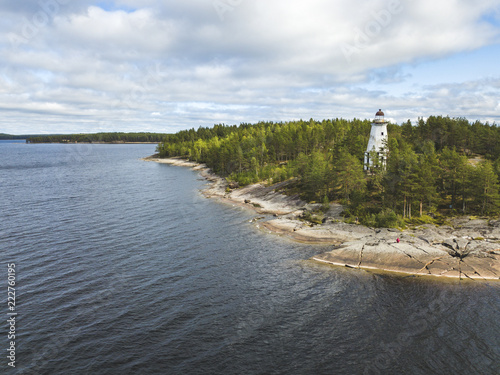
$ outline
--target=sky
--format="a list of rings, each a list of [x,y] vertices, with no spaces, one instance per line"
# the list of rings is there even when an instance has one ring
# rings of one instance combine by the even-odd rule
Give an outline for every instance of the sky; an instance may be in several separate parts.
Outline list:
[[[301,0],[121,0],[111,1],[63,0],[0,0],[0,133],[17,134],[82,133],[125,131],[169,133],[221,123],[230,124],[336,118],[373,118],[381,108],[390,121],[397,124],[437,115],[500,123],[500,0]]]

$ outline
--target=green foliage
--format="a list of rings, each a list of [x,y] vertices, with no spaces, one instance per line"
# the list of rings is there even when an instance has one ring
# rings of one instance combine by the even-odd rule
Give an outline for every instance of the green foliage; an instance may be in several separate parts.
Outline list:
[[[390,209],[386,208],[376,215],[376,227],[394,228],[402,226],[400,220],[394,211]]]
[[[477,183],[474,187],[474,196],[476,204],[479,207],[481,214],[496,214],[499,212],[500,204],[500,198],[498,177],[494,170],[492,163],[489,161],[483,161],[479,167],[477,167],[473,174]]]
[[[418,217],[416,216],[412,217],[411,219],[409,218],[404,219],[404,222],[408,225],[413,227],[422,225],[426,224],[430,224],[432,225],[437,224],[436,220],[431,217],[427,215],[423,215]]]
[[[362,224],[369,227],[377,227],[377,222],[376,215],[374,214],[367,214],[361,217],[361,224]]]
[[[423,215],[417,219],[420,225],[421,224],[436,224],[436,220],[432,217],[428,215]]]
[[[330,203],[327,195],[325,195],[322,202],[322,206],[321,210],[325,213],[330,209]]]
[[[313,224],[321,224],[322,222],[323,217],[321,216],[316,215],[313,213],[309,211],[304,212],[302,219],[307,221]]]
[[[409,120],[400,126],[389,124],[388,157],[386,166],[372,167],[369,173],[363,171],[363,159],[370,131],[370,121],[337,119],[319,121],[261,122],[254,124],[227,125],[219,124],[211,128],[202,127],[164,136],[164,141],[158,145],[157,150],[161,157],[181,156],[205,164],[219,175],[228,177],[242,186],[258,182],[271,184],[294,179],[287,187],[289,194],[299,193],[303,199],[323,203],[337,200],[349,206],[346,212],[346,220],[355,222],[358,217],[360,222],[372,226],[400,227],[405,225],[403,218],[411,224],[444,223],[446,216],[454,213],[491,215],[500,213],[500,188],[498,178],[500,170],[500,130],[497,126],[476,122],[471,124],[467,120],[431,116],[425,122],[422,118],[413,126]],[[473,164],[468,160],[472,156],[484,162]],[[424,214],[433,212],[433,218]]]
[[[370,227],[381,228],[404,228],[405,226],[404,220],[399,216],[392,210],[387,207],[376,214],[372,213],[367,213],[361,216],[360,221],[362,224]]]
[[[238,173],[234,173],[229,176],[230,179],[238,183],[240,187],[241,186],[244,186],[252,184],[258,182],[259,180],[257,176],[254,172],[250,171],[243,171],[245,172]]]
[[[246,170],[253,169],[257,173],[256,166],[261,167],[267,163],[277,163],[295,161],[301,153],[308,157],[316,150],[327,159],[328,151],[344,143],[348,144],[350,149],[358,150],[356,155],[361,161],[369,134],[370,122],[357,120],[350,121],[342,119],[316,121],[312,119],[308,121],[301,120],[283,123],[261,122],[253,125],[247,124],[229,126],[222,124],[215,125],[212,129],[201,127],[197,130],[193,129],[182,131],[178,133],[166,135],[164,141],[157,147],[161,157],[186,156],[193,160],[204,163],[218,173],[225,175]]]
[[[334,165],[334,171],[336,186],[339,195],[348,203],[350,202],[350,198],[353,192],[363,192],[366,186],[365,174],[363,170],[363,165],[357,158],[345,150],[341,150],[337,156]]]
[[[320,196],[325,196],[327,192],[328,175],[329,173],[328,164],[324,155],[324,154],[318,151],[315,151],[307,158],[307,162],[302,167],[304,172],[299,175],[302,176],[301,182],[305,197],[309,200],[318,200]]]
[[[24,140],[35,136],[33,135],[13,135],[2,133],[0,133],[0,140]]]

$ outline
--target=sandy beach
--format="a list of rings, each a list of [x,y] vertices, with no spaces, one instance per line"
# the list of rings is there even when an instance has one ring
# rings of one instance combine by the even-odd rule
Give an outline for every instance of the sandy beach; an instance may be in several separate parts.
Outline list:
[[[359,225],[344,223],[341,216],[342,206],[333,203],[326,215],[328,219],[323,224],[313,225],[299,218],[306,210],[311,210],[315,207],[300,200],[299,196],[285,196],[277,191],[287,182],[269,186],[255,184],[236,189],[229,189],[226,180],[215,175],[204,165],[177,158],[160,158],[152,156],[142,160],[192,168],[197,171],[210,182],[202,192],[204,196],[251,209],[260,214],[272,214],[275,218],[257,220],[259,227],[273,233],[286,236],[298,241],[314,244],[332,244],[332,250],[312,257],[314,261],[332,265],[359,269],[384,271],[415,275],[481,280],[500,280],[500,220],[476,219],[465,217],[452,220],[450,226],[425,225],[409,230],[370,228]]]

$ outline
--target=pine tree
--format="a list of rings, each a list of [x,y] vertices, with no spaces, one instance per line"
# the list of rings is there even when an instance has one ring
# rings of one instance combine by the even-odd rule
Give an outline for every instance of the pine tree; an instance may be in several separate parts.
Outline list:
[[[460,184],[465,178],[464,174],[467,173],[466,166],[468,162],[466,157],[458,154],[456,150],[445,147],[442,152],[439,159],[442,172],[441,177],[441,188],[445,198],[451,195],[451,205],[454,210],[456,207],[456,202],[458,193],[461,187]]]
[[[487,160],[481,163],[477,170],[475,182],[476,190],[476,196],[481,207],[481,214],[490,214],[497,213],[499,209],[500,199],[498,179],[491,162]]]
[[[339,191],[347,203],[349,203],[351,193],[356,190],[363,191],[366,186],[366,181],[362,163],[357,158],[343,149],[335,163],[336,180]]]

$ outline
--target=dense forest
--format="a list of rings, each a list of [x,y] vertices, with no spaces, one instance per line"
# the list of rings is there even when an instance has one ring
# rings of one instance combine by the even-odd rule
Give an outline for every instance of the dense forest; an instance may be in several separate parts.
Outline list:
[[[24,140],[30,137],[32,137],[35,135],[14,135],[2,133],[0,133],[0,140]]]
[[[99,142],[108,143],[119,143],[134,142],[141,143],[146,142],[159,143],[165,138],[166,134],[158,133],[132,133],[115,132],[111,133],[80,134],[52,135],[43,135],[28,137],[27,140],[28,143],[82,143],[95,143]]]
[[[241,186],[260,181],[270,184],[288,180],[288,193],[299,192],[304,200],[325,203],[338,200],[346,206],[345,214],[348,220],[359,219],[362,223],[373,226],[400,226],[407,222],[437,222],[444,217],[458,214],[481,215],[497,215],[500,210],[499,176],[500,162],[500,130],[497,126],[477,121],[472,123],[463,118],[431,117],[412,125],[410,120],[400,126],[389,124],[388,156],[386,168],[374,165],[368,173],[363,170],[364,153],[367,146],[371,125],[370,120],[346,119],[296,121],[280,123],[266,122],[228,126],[220,124],[210,128],[202,127],[167,135],[157,149],[161,157],[182,157],[206,164],[216,173]]]

